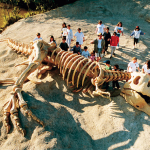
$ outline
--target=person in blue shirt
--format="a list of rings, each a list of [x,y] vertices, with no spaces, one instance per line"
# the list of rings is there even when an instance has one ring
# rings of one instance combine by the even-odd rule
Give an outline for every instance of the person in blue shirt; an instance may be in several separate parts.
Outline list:
[[[82,56],[86,57],[84,58],[89,58],[90,56],[89,50],[88,52],[87,49],[88,49],[87,46],[84,46],[84,51],[82,52]]]
[[[37,37],[32,41],[39,40],[44,40],[40,37],[40,33],[37,33]]]
[[[133,50],[135,48],[135,44],[139,43],[138,42],[138,38],[139,40],[140,35],[144,35],[146,33],[144,33],[140,30],[139,26],[136,26],[135,30],[131,33],[130,37],[133,36],[134,38],[134,43]]]

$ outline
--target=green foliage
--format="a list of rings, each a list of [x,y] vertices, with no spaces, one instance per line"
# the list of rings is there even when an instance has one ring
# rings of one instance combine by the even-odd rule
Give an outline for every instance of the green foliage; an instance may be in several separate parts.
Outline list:
[[[32,10],[38,10],[42,12],[53,9],[54,8],[67,4],[77,1],[75,0],[0,0],[1,3],[5,3],[10,5],[17,6],[21,7],[26,8],[29,10],[31,9]]]
[[[4,21],[3,26],[2,28],[6,28],[5,27],[10,25],[11,24],[12,24],[20,19],[21,19],[24,17],[19,14],[20,10],[19,8],[15,7],[14,7],[12,12],[10,12],[6,9],[3,10],[4,13],[3,14]]]
[[[0,4],[1,2],[3,6],[3,11],[4,11],[3,15],[4,21],[3,26],[0,28],[5,28],[11,24],[12,24],[20,19],[29,17],[37,14],[42,13],[55,8],[69,3],[75,2],[77,0],[0,0]],[[22,16],[19,14],[20,10],[19,8],[24,8],[28,9],[28,12],[23,16]],[[11,13],[9,10],[10,7],[14,9],[13,10]]]
[[[29,12],[25,13],[24,17],[27,18],[29,17],[40,13],[39,11],[27,11]]]

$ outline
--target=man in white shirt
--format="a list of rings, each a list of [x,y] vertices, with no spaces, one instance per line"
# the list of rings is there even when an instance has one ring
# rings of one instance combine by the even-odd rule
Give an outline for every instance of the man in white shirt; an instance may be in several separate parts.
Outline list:
[[[136,72],[136,68],[138,68],[139,73],[140,72],[139,63],[138,65],[137,58],[135,57],[133,57],[132,60],[133,61],[128,64],[127,72]]]
[[[105,25],[103,24],[102,23],[101,19],[98,23],[96,30],[96,32],[97,34],[102,33],[102,36],[104,34],[105,30]]]
[[[37,37],[32,41],[39,40],[44,40],[40,37],[40,33],[37,33]]]
[[[81,28],[78,28],[78,32],[75,33],[74,37],[76,37],[76,42],[79,42],[80,48],[81,46],[85,40],[84,35],[81,31]]]

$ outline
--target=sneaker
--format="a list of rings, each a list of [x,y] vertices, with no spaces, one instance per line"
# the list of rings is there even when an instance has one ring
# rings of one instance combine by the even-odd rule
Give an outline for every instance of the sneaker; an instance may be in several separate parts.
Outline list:
[[[113,56],[110,56],[110,60],[112,57]]]
[[[135,46],[133,46],[133,49],[135,49]]]
[[[117,46],[116,49],[119,49],[119,46]]]
[[[117,54],[113,53],[114,56]]]

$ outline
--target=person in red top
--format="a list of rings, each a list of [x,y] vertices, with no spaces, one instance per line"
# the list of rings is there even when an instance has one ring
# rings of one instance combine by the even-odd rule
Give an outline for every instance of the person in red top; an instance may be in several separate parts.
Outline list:
[[[113,36],[111,36],[110,44],[111,48],[111,54],[110,59],[113,57],[111,56],[116,54],[114,52],[116,49],[116,47],[119,42],[119,36],[118,38],[116,31],[115,33],[114,31]]]

